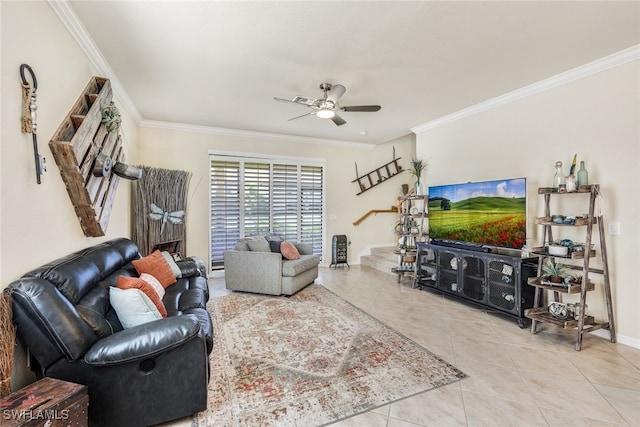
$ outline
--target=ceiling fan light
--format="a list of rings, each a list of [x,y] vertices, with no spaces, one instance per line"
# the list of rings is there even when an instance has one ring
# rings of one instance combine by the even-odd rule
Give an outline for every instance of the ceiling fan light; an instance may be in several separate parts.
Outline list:
[[[327,109],[321,109],[317,111],[316,115],[320,118],[332,118],[335,116],[335,112],[333,110]]]

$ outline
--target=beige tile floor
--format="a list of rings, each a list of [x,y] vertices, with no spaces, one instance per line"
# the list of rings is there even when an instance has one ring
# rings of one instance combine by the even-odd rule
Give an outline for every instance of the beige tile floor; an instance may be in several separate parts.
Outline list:
[[[524,427],[533,426],[640,426],[640,350],[620,344],[612,344],[606,339],[590,334],[584,336],[582,352],[574,351],[575,336],[550,326],[543,326],[539,333],[532,335],[528,328],[520,329],[514,320],[461,303],[431,292],[412,289],[408,282],[397,283],[396,276],[363,267],[322,268],[316,281],[467,373],[470,378],[393,403],[333,424],[338,427],[487,426],[495,427],[512,426]],[[223,279],[209,279],[214,296],[226,293]],[[170,425],[189,425],[188,420]]]

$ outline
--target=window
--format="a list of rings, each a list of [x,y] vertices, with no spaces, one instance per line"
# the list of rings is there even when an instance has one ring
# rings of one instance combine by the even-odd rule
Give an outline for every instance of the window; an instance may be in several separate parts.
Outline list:
[[[245,236],[269,234],[288,241],[312,243],[314,253],[322,257],[324,237],[324,165],[305,162],[286,161],[211,155],[210,160],[211,209],[210,217],[211,225],[211,269],[223,269],[223,254],[225,250],[233,249],[237,240]]]

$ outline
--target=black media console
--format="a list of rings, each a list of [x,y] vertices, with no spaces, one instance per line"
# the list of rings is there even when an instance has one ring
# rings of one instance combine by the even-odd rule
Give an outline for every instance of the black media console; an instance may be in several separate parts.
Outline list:
[[[519,327],[525,327],[524,309],[533,307],[535,288],[527,284],[528,277],[535,277],[537,273],[537,258],[521,259],[519,251],[486,247],[482,245],[451,244],[439,242],[417,244],[418,255],[417,264],[417,284],[421,289],[425,288],[440,291],[445,294],[488,308],[517,319]]]

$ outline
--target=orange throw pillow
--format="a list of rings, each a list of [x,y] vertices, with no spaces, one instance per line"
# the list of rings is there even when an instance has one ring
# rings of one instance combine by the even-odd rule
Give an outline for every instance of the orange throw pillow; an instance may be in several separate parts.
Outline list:
[[[176,277],[168,263],[159,250],[157,250],[148,256],[137,260],[132,261],[132,263],[139,275],[146,273],[150,274],[156,278],[161,283],[164,288],[176,283]]]
[[[158,294],[149,283],[142,279],[133,277],[119,276],[117,282],[117,288],[124,290],[133,288],[141,290],[144,294],[148,296],[163,317],[167,317],[167,312],[166,308],[163,303]]]
[[[292,260],[300,258],[300,256],[299,252],[293,243],[289,242],[282,242],[280,246],[280,250],[283,257],[289,260]]]

